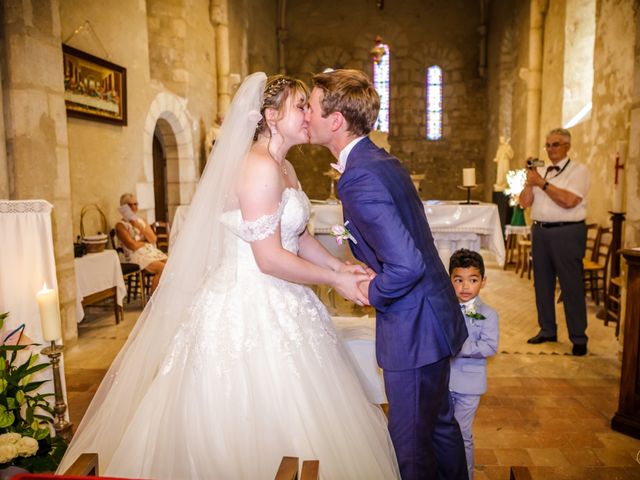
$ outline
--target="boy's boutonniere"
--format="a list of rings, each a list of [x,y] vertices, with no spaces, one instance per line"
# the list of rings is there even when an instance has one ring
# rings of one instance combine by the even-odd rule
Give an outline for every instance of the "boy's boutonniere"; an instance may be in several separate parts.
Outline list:
[[[356,240],[352,235],[347,228],[349,221],[345,221],[344,225],[336,224],[331,227],[331,235],[335,237],[338,245],[342,245],[344,240],[351,240],[354,244],[358,244]]]
[[[464,314],[468,317],[477,320],[485,320],[486,318],[485,316],[480,313],[476,311],[475,305],[471,305],[467,307],[465,307],[465,309]]]

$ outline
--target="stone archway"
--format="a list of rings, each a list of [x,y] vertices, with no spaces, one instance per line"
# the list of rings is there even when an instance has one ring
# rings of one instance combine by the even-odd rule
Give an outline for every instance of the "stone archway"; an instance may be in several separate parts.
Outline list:
[[[167,92],[162,92],[157,95],[151,104],[145,122],[143,145],[145,184],[141,186],[145,191],[153,192],[154,185],[153,164],[153,143],[154,133],[159,139],[164,149],[166,157],[167,181],[167,193],[166,198],[170,222],[178,206],[189,204],[194,194],[198,178],[197,158],[195,153],[191,125],[190,115],[186,107],[186,100]],[[155,219],[155,204],[149,213],[149,220]]]

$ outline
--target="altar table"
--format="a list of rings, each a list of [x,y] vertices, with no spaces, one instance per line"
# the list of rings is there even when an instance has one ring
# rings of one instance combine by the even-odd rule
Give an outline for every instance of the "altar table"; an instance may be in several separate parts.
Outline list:
[[[332,320],[340,339],[353,361],[359,379],[370,402],[376,404],[382,404],[387,403],[382,372],[377,363],[375,352],[375,318],[367,316],[361,317],[349,317],[333,316]]]
[[[498,264],[502,266],[505,260],[505,246],[497,206],[491,203],[469,204],[462,204],[454,202],[424,201],[424,208],[435,243],[444,265],[448,266],[449,257],[456,249],[465,248],[478,251],[482,248],[486,249],[494,255]],[[334,238],[330,236],[331,226],[343,223],[342,210],[341,204],[327,204],[323,202],[312,201],[313,205],[311,221],[311,229],[321,243],[335,255],[344,259],[350,256],[346,242],[341,246],[337,246]]]
[[[76,282],[76,321],[81,322],[84,317],[84,311],[83,307],[105,299],[113,298],[116,323],[120,320],[121,309],[126,290],[119,259],[115,250],[105,250],[99,253],[90,253],[74,259]]]

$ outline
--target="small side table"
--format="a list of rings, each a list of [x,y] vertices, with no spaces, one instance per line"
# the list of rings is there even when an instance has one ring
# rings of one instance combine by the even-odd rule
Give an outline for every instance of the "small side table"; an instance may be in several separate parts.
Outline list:
[[[505,227],[506,251],[504,267],[503,267],[505,271],[508,265],[516,263],[517,259],[518,242],[519,238],[517,237],[522,237],[522,239],[527,239],[530,234],[530,226],[524,226],[506,225]]]

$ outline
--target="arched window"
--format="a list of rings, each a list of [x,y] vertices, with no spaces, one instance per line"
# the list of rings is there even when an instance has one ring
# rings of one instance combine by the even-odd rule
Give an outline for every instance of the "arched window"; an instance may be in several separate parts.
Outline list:
[[[442,70],[439,66],[435,65],[427,68],[426,89],[426,113],[427,117],[426,128],[426,135],[428,140],[438,140],[442,138]]]
[[[373,80],[374,86],[380,97],[380,108],[378,117],[373,129],[385,132],[389,132],[389,90],[390,66],[389,57],[390,57],[388,45],[384,44],[379,45],[384,48],[384,54],[377,63],[375,59],[373,61]]]

